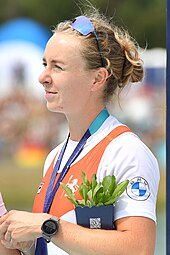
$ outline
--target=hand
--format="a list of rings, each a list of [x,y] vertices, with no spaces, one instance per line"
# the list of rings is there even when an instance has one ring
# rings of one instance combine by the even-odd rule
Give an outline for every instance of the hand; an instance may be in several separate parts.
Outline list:
[[[0,241],[0,254],[3,255],[20,255],[22,254],[18,251],[20,250],[12,249],[8,249],[3,245],[2,244]],[[32,254],[34,254],[33,252]]]
[[[23,241],[24,242],[33,241],[37,238],[41,236],[41,226],[44,221],[49,218],[50,218],[50,215],[45,213],[33,213],[21,211],[18,211],[12,210],[5,215],[0,218],[0,238],[5,246],[9,245],[7,246],[18,248],[18,243],[20,243],[20,245],[24,245]]]
[[[33,241],[18,242],[14,243],[16,242],[11,242],[11,239],[9,242],[5,240],[1,240],[1,243],[5,248],[10,249],[17,249],[23,252],[27,252],[28,251],[34,246],[35,242]]]

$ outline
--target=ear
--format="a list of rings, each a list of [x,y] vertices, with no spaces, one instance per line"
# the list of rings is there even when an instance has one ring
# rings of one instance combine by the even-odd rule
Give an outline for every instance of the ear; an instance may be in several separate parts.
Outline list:
[[[98,68],[95,72],[94,80],[91,88],[92,91],[96,91],[102,89],[105,85],[106,81],[108,77],[108,72],[106,68],[100,67],[102,68]]]

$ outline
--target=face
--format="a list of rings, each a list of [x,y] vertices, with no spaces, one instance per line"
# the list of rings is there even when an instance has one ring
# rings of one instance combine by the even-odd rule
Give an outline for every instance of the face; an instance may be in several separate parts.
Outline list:
[[[57,112],[61,112],[66,114],[70,114],[75,113],[84,109],[85,110],[88,106],[91,95],[91,89],[94,79],[94,75],[92,71],[88,71],[85,66],[85,62],[83,58],[80,53],[80,44],[78,40],[69,35],[62,33],[57,32],[51,37],[46,46],[43,59],[44,70],[39,78],[40,83],[44,86],[45,93],[45,97],[47,101],[47,107],[50,111]]]

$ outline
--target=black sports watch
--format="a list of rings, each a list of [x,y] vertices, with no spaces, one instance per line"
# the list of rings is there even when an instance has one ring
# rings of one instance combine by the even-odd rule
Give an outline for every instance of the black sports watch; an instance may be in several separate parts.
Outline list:
[[[42,236],[46,241],[48,243],[50,242],[52,237],[58,232],[59,226],[59,219],[56,217],[54,216],[45,221],[44,222],[41,227],[42,232]]]

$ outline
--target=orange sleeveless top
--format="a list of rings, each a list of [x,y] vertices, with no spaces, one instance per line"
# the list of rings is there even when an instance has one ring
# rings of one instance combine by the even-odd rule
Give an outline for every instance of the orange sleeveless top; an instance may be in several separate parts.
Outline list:
[[[62,182],[68,185],[73,191],[76,199],[82,199],[78,192],[78,188],[82,182],[81,173],[83,170],[86,174],[88,179],[91,180],[93,174],[97,173],[98,167],[103,154],[106,148],[110,142],[118,136],[126,132],[132,132],[128,127],[122,125],[117,127],[114,129],[94,147],[81,159],[70,167],[67,173],[63,179]],[[74,209],[73,204],[68,200],[62,187],[59,187],[56,193],[54,198],[50,209],[49,214],[59,217]],[[54,163],[56,158],[55,156],[44,177],[43,178],[38,191],[35,197],[33,208],[33,212],[43,212],[44,202],[46,193],[50,180],[53,170]],[[55,182],[56,182],[60,174],[57,174]]]

